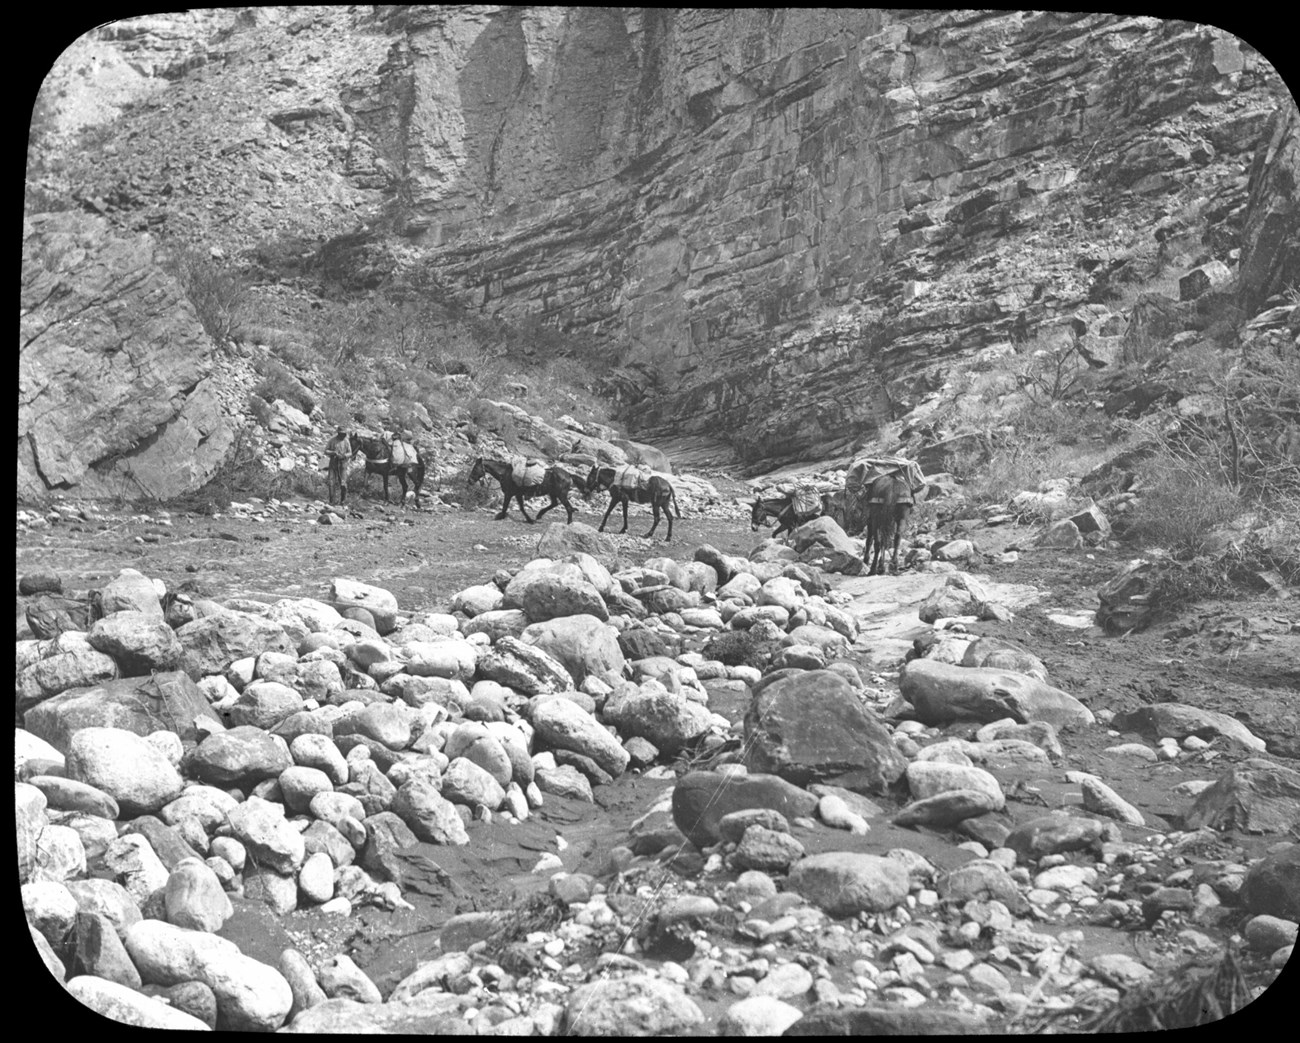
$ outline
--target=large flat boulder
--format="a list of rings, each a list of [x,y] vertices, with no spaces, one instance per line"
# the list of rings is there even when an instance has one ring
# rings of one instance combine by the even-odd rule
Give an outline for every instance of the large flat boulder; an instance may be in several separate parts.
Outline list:
[[[1257,737],[1240,721],[1224,713],[1176,703],[1158,703],[1138,708],[1133,712],[1116,718],[1115,727],[1130,728],[1155,737],[1168,736],[1180,740],[1193,735],[1211,742],[1221,736],[1256,752],[1265,752],[1266,742]]]
[[[197,685],[182,671],[170,671],[149,677],[127,678],[107,681],[99,685],[71,690],[51,698],[24,713],[25,729],[66,754],[72,734],[84,727],[106,727],[122,729],[143,736],[159,731],[174,731],[186,742],[198,741],[196,722],[202,718],[212,730],[221,730],[224,726]]]
[[[1063,730],[1095,722],[1092,712],[1072,695],[1024,674],[994,669],[961,667],[926,659],[918,659],[906,664],[900,676],[900,689],[903,696],[914,708],[917,718],[927,725],[940,726],[960,720],[988,722],[1010,718],[1019,723],[1043,721]]]

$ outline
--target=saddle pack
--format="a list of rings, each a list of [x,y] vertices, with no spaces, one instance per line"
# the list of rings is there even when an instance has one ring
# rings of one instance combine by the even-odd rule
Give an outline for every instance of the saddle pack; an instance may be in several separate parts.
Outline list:
[[[649,480],[653,474],[652,470],[630,464],[614,467],[614,479],[610,485],[633,492],[644,491],[648,486]]]
[[[518,485],[540,485],[544,481],[546,472],[546,462],[535,458],[526,458],[521,455],[515,455],[510,458],[512,480]]]
[[[405,466],[414,465],[418,460],[418,455],[414,446],[410,443],[394,440],[391,447],[390,460],[392,466]]]
[[[792,497],[792,504],[797,515],[801,517],[820,515],[822,511],[822,496],[813,489],[798,489]]]

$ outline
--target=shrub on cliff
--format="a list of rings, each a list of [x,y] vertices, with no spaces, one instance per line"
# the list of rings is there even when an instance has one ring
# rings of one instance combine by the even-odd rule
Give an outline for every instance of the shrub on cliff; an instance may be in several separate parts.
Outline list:
[[[266,359],[255,366],[264,379],[254,389],[254,393],[269,403],[279,399],[309,415],[314,410],[316,403],[314,396],[303,385],[284,365],[273,359]]]
[[[173,246],[163,264],[179,281],[187,298],[192,304],[204,330],[220,348],[225,348],[243,317],[246,308],[247,290],[239,275],[222,269],[213,260],[190,248]]]

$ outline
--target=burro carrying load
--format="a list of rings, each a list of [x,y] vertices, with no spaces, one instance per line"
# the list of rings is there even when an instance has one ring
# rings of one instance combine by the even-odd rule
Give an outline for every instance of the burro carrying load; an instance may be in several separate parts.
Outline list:
[[[867,525],[871,486],[876,479],[889,474],[899,474],[906,480],[912,495],[912,504],[922,495],[927,484],[923,472],[917,463],[904,457],[863,457],[853,461],[846,474],[844,504],[845,520],[844,529],[848,534],[859,535]]]

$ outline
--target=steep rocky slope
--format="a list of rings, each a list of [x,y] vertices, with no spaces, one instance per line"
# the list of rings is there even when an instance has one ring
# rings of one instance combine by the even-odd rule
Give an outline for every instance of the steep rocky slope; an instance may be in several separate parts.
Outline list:
[[[356,294],[398,282],[515,322],[540,322],[600,347],[608,359],[604,383],[640,436],[723,435],[750,465],[842,454],[941,389],[954,361],[1064,327],[1081,304],[1109,302],[1117,287],[1217,259],[1233,270],[1243,249],[1252,260],[1243,300],[1250,309],[1295,280],[1294,103],[1271,65],[1238,39],[1213,27],[1148,18],[1030,13],[503,8],[265,8],[173,22],[123,23],[95,38],[96,47],[134,47],[137,94],[53,186],[120,228],[199,242],[270,287],[331,285]],[[93,86],[113,63],[92,67],[72,54],[50,80],[64,84],[72,68]],[[77,90],[60,100],[66,126]]]

